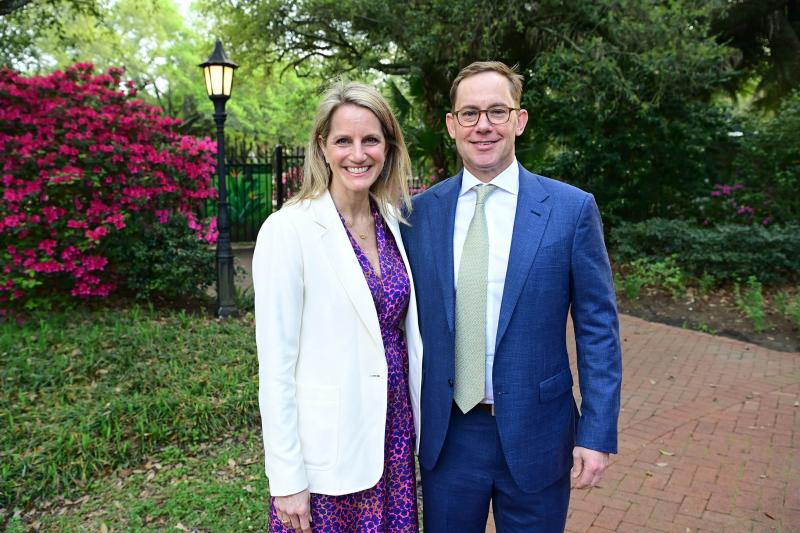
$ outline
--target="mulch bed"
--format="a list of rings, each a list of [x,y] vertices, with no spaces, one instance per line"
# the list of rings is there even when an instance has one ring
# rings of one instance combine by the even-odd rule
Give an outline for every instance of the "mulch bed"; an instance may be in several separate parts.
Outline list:
[[[629,300],[623,295],[618,295],[618,307],[620,312],[648,320],[733,338],[775,350],[790,352],[800,352],[800,332],[792,321],[780,315],[767,305],[766,310],[767,331],[754,332],[752,322],[736,308],[733,291],[729,288],[721,289],[699,297],[693,289],[689,289],[686,296],[676,300],[668,292],[658,289],[645,288],[637,300]],[[771,301],[767,293],[767,304]]]

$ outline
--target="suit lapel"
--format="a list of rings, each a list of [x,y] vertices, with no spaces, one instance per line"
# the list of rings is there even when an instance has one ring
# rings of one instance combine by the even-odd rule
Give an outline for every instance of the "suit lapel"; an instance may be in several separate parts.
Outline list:
[[[453,252],[453,242],[455,213],[463,172],[446,181],[432,191],[437,200],[436,204],[428,212],[428,226],[426,234],[432,239],[433,260],[439,277],[444,309],[450,332],[454,333],[454,304],[455,298]]]
[[[543,236],[550,214],[550,206],[543,203],[549,195],[542,186],[538,178],[527,171],[520,165],[519,180],[519,191],[511,245],[501,305],[495,347],[499,346],[530,270]]]
[[[356,312],[379,348],[384,349],[377,314],[372,296],[360,265],[344,228],[329,193],[326,191],[321,197],[311,201],[311,208],[315,221],[320,227],[320,245],[329,261],[331,270],[337,275]]]
[[[416,300],[415,285],[413,281],[413,276],[409,261],[406,253],[398,221],[395,217],[390,215],[385,222],[385,226],[389,228],[394,238],[404,264],[405,269],[410,281],[410,299],[407,313],[407,317],[412,319],[416,325],[418,320],[417,317]],[[413,342],[416,343],[415,349],[417,353],[421,353],[422,349],[417,326],[413,332],[408,328],[406,328],[407,340],[410,349]]]

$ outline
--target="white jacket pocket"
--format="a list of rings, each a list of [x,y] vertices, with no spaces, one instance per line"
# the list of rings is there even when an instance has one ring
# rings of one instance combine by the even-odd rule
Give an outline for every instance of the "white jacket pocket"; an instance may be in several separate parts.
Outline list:
[[[311,469],[328,469],[334,466],[338,458],[339,438],[340,394],[339,388],[335,386],[309,385],[297,384],[298,428],[302,453],[306,468]]]

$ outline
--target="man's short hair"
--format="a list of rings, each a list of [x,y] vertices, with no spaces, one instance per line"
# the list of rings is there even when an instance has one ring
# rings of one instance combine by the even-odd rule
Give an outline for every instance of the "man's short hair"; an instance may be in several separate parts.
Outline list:
[[[458,86],[465,78],[485,72],[495,72],[507,78],[510,84],[510,90],[514,105],[519,107],[521,101],[523,81],[523,77],[517,72],[519,66],[510,67],[499,61],[478,61],[472,63],[461,70],[454,80],[450,90],[451,107],[455,108],[456,99]]]

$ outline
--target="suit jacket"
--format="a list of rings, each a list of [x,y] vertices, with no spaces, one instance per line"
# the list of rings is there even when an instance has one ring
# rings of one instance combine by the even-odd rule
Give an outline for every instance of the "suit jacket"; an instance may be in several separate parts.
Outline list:
[[[383,472],[388,370],[377,314],[368,285],[328,191],[319,198],[287,206],[268,218],[259,232],[253,259],[253,278],[255,293],[256,338],[259,362],[259,396],[267,472],[272,496],[290,495],[308,488],[311,492],[332,495],[352,493],[374,486]],[[405,325],[408,344],[410,393],[418,436],[422,349],[418,326],[413,280]],[[393,235],[411,277],[397,221],[391,217],[384,222]]]
[[[507,463],[517,484],[525,491],[536,491],[560,479],[571,467],[574,444],[601,451],[616,452],[621,374],[621,356],[614,288],[597,206],[592,195],[564,183],[530,173],[520,166],[518,199],[508,265],[500,311],[492,376],[497,425]],[[420,463],[429,470],[435,466],[447,433],[454,391],[454,321],[453,238],[455,211],[461,183],[461,173],[416,196],[409,226],[401,228],[416,284],[421,333],[426,354],[423,369]],[[566,345],[567,314],[571,311],[575,331],[582,402],[580,414],[571,393],[573,382]]]

